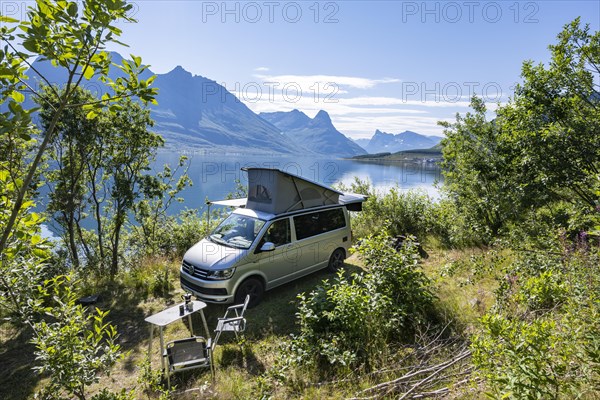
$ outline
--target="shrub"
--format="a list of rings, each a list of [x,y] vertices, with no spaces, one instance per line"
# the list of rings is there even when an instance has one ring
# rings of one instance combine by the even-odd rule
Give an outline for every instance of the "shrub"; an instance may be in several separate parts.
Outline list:
[[[357,237],[365,237],[376,232],[380,229],[382,221],[388,221],[388,231],[391,236],[406,235],[413,235],[422,240],[433,229],[432,210],[432,201],[426,194],[415,191],[402,192],[400,188],[396,187],[384,194],[373,193],[367,200],[363,206],[363,211],[355,217],[354,225]]]
[[[293,339],[294,344],[291,349],[303,364],[316,367],[320,371],[333,370],[337,372],[347,372],[359,365],[369,365],[375,363],[377,355],[385,346],[389,325],[385,318],[387,298],[370,289],[370,282],[365,281],[363,275],[353,275],[350,280],[344,277],[343,272],[339,272],[333,282],[326,280],[316,289],[307,295],[303,294],[299,295],[300,303],[297,315],[301,334]]]
[[[46,318],[33,324],[35,335],[32,341],[36,347],[36,361],[40,364],[34,369],[49,375],[51,392],[59,393],[63,391],[82,400],[86,399],[86,387],[99,381],[98,373],[103,372],[107,373],[121,356],[120,346],[115,343],[117,335],[115,327],[105,321],[108,311],[104,312],[96,308],[95,313],[89,313],[80,305],[76,304],[77,296],[73,290],[70,277],[60,276],[48,281],[40,289],[42,298],[46,299],[49,305],[39,310],[45,314]]]
[[[441,244],[448,248],[463,248],[471,246],[480,246],[490,241],[491,239],[489,232],[483,234],[480,232],[486,232],[482,226],[473,228],[472,223],[467,220],[459,211],[455,203],[446,198],[443,198],[432,204],[431,216],[432,226],[429,232],[440,240]]]
[[[409,339],[416,328],[426,322],[431,311],[434,298],[429,288],[429,282],[418,266],[419,259],[416,244],[409,239],[397,252],[392,245],[392,239],[385,232],[363,239],[356,249],[368,267],[367,273],[354,273],[347,277],[342,270],[333,281],[326,280],[310,293],[299,295],[300,303],[296,316],[300,325],[300,333],[287,343],[281,356],[283,364],[309,367],[322,375],[346,373],[357,369],[370,370],[379,366],[386,360],[388,344],[404,339]]]
[[[368,268],[367,278],[374,291],[389,299],[389,313],[392,317],[391,321],[396,328],[394,333],[404,338],[411,333],[413,328],[418,326],[427,320],[431,315],[434,296],[431,289],[429,280],[420,268],[419,261],[418,245],[412,237],[405,241],[399,249],[394,248],[392,238],[386,233],[382,232],[362,239],[354,249]]]
[[[175,256],[182,257],[186,251],[196,243],[209,234],[213,226],[207,219],[206,214],[198,215],[197,210],[187,209],[179,213],[176,224],[174,224],[172,234],[172,246]],[[219,215],[213,215],[212,217],[221,216]]]
[[[600,315],[600,275],[597,268],[600,263],[600,255],[597,248],[589,249],[587,243],[564,241],[561,246],[547,242],[545,247],[552,250],[534,251],[523,251],[515,253],[513,262],[499,271],[496,305],[481,319],[481,326],[472,339],[473,360],[493,398],[540,399],[584,397],[599,387],[600,329],[598,322]]]
[[[169,267],[165,265],[163,268],[156,269],[152,274],[152,278],[150,284],[150,292],[156,297],[163,297],[168,298],[170,292],[174,287],[171,281],[170,276],[170,271]]]
[[[443,198],[436,201],[429,197],[426,193],[414,190],[404,191],[398,186],[385,193],[377,193],[369,182],[356,178],[350,186],[338,185],[339,190],[367,195],[368,199],[363,205],[363,211],[356,213],[352,213],[353,223],[353,229],[355,237],[365,237],[379,231],[383,221],[386,221],[386,228],[391,236],[410,235],[416,236],[422,243],[429,236],[436,237],[445,247],[463,247],[482,244],[489,240],[489,235],[483,235],[477,232],[483,229],[474,230],[465,217],[460,214],[456,204],[448,199]]]

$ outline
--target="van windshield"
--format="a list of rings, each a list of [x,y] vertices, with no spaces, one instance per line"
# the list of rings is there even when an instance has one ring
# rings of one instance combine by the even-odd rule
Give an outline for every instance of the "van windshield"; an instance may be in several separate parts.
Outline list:
[[[210,240],[216,243],[232,247],[244,249],[248,249],[251,245],[264,225],[265,221],[251,217],[235,214],[230,214],[213,232],[209,237]]]

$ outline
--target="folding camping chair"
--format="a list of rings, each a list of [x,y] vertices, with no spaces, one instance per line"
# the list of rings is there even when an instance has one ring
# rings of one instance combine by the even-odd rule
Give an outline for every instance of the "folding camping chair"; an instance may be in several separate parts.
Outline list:
[[[243,304],[240,304],[228,307],[224,316],[218,319],[218,323],[214,333],[216,333],[212,348],[215,348],[220,337],[223,332],[234,332],[237,338],[239,338],[239,333],[245,332],[246,325],[246,321],[244,314],[247,308],[250,299],[250,295],[247,295]]]
[[[207,342],[204,337],[196,336],[190,338],[175,340],[167,343],[166,347],[165,356],[167,360],[167,365],[166,372],[168,385],[170,388],[170,375],[181,371],[204,367],[209,367],[214,379],[214,370],[212,362],[212,353],[213,347],[209,338]]]

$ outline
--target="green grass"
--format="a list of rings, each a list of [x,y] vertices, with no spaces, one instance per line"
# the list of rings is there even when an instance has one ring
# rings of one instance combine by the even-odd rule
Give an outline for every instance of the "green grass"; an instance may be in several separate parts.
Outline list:
[[[280,343],[298,330],[295,314],[297,310],[297,294],[313,290],[323,279],[331,279],[333,275],[325,269],[266,293],[262,303],[255,308],[247,311],[247,329],[242,343],[236,343],[235,336],[223,334],[215,353],[216,376],[213,383],[209,370],[197,370],[176,374],[172,380],[178,399],[257,399],[266,387],[273,398],[304,399],[332,399],[352,397],[361,389],[394,376],[365,377],[347,382],[314,383],[302,376],[295,376],[292,385],[276,385],[264,379],[263,374],[273,367]],[[99,383],[90,388],[90,394],[107,387],[114,391],[136,389],[136,398],[158,398],[157,394],[144,394],[143,385],[138,382],[142,362],[148,353],[149,327],[144,318],[179,302],[183,293],[178,284],[178,261],[155,260],[137,272],[136,280],[142,280],[147,284],[135,284],[131,276],[121,277],[122,283],[104,287],[98,307],[111,310],[109,318],[117,327],[120,334],[119,342],[126,354],[108,377],[102,377]],[[450,260],[469,257],[471,252],[452,252],[428,249],[431,257],[423,263],[426,272],[434,282],[441,307],[451,318],[459,318],[457,326],[467,331],[491,303],[491,282],[482,281],[478,285],[462,286],[461,281],[468,278],[468,270],[453,277],[443,276],[442,271]],[[1,345],[0,368],[8,373],[0,374],[0,399],[15,400],[30,397],[45,384],[45,378],[37,376],[30,368],[34,365],[33,346],[28,343],[27,330],[19,331],[0,325]],[[169,268],[169,275],[174,287],[165,297],[155,297],[149,293],[150,281],[156,272]],[[191,333],[186,323],[182,321],[169,325],[165,330],[165,341],[188,337]],[[214,329],[218,318],[224,314],[226,306],[210,304],[205,311],[209,330]],[[158,332],[155,331],[151,356],[153,370],[160,369]],[[357,271],[363,267],[354,255],[346,261],[346,270]],[[204,336],[200,315],[193,315],[194,334]],[[85,291],[94,290],[89,285]]]

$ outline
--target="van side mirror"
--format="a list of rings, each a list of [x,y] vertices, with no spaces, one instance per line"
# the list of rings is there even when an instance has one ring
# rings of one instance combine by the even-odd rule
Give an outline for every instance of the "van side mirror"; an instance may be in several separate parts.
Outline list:
[[[275,244],[271,242],[265,242],[260,249],[261,252],[267,252],[275,250]]]

